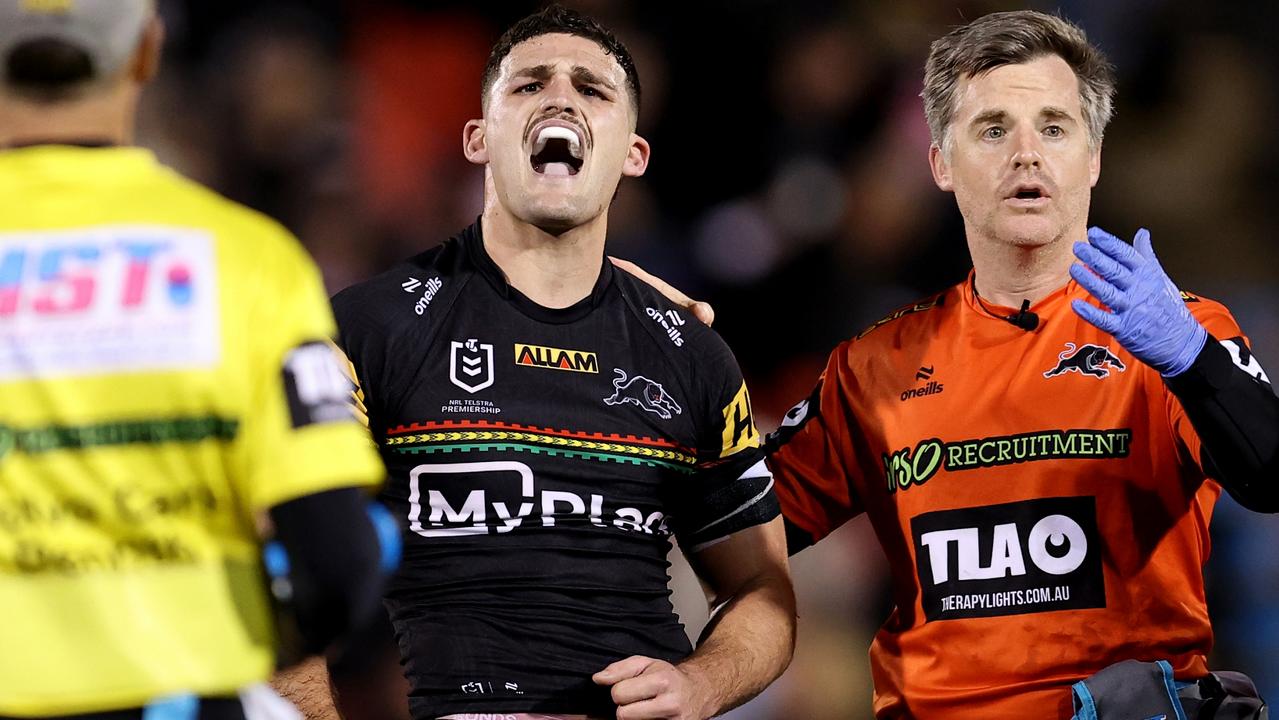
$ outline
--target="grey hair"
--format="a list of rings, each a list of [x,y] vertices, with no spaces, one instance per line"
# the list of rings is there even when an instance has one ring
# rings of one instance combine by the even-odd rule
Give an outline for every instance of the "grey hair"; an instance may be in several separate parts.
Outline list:
[[[1105,129],[1112,117],[1115,88],[1114,68],[1100,50],[1090,43],[1081,27],[1063,18],[1034,11],[1013,11],[988,14],[954,30],[932,43],[926,66],[922,96],[932,142],[948,154],[950,139],[949,129],[956,112],[956,94],[959,81],[965,77],[979,76],[1000,66],[1028,62],[1044,56],[1057,55],[1069,65],[1078,79],[1082,114],[1087,128],[1089,145],[1094,150],[1101,145]]]

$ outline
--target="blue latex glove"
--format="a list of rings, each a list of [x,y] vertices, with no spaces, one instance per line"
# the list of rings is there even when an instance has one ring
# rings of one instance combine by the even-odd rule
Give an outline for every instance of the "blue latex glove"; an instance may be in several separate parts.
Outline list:
[[[1111,310],[1108,312],[1079,299],[1071,301],[1073,310],[1086,321],[1113,336],[1128,352],[1169,378],[1187,370],[1200,353],[1207,339],[1207,331],[1190,313],[1180,292],[1162,268],[1152,249],[1149,231],[1143,228],[1138,231],[1131,246],[1099,228],[1093,227],[1088,230],[1089,243],[1075,242],[1074,253],[1083,264],[1075,263],[1070,268],[1071,277]]]

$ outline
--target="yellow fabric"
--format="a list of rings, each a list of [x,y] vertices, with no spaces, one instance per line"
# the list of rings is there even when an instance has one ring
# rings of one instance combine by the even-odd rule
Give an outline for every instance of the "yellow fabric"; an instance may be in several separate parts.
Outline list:
[[[295,239],[275,223],[176,175],[142,149],[41,146],[0,152],[0,715],[39,716],[135,706],[174,692],[226,693],[270,676],[274,655],[270,610],[260,567],[256,515],[275,504],[326,489],[377,484],[383,472],[368,433],[356,420],[294,425],[281,368],[295,346],[331,337],[335,327],[317,270]]]

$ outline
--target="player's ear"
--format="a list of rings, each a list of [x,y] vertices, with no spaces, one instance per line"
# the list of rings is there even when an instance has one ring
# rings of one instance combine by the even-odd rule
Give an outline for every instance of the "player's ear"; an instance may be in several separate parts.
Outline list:
[[[1101,168],[1101,155],[1102,149],[1099,145],[1091,154],[1090,161],[1090,187],[1095,187],[1099,179]]]
[[[487,150],[484,119],[471,119],[465,124],[463,134],[463,147],[464,155],[469,162],[479,165],[486,165],[489,161]]]
[[[649,160],[650,152],[650,147],[647,141],[639,135],[631,133],[631,142],[623,168],[623,175],[627,177],[638,177],[644,174]]]
[[[929,162],[935,184],[942,190],[948,192],[953,192],[954,188],[952,180],[950,166],[945,154],[937,144],[931,144],[929,150]]]
[[[136,50],[131,60],[128,72],[132,79],[141,85],[149,82],[157,75],[160,67],[163,43],[166,34],[165,25],[157,14],[149,19],[144,27]]]

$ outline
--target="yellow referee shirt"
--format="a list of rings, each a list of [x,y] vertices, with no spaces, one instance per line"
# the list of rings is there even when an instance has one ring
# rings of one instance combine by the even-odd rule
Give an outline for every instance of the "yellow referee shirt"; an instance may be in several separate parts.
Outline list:
[[[0,151],[0,715],[37,716],[136,706],[170,693],[226,694],[268,677],[274,665],[273,631],[259,557],[255,515],[284,501],[332,488],[376,484],[383,472],[370,438],[351,413],[349,383],[328,341],[335,328],[317,270],[296,240],[277,224],[176,175],[142,149],[46,146]]]

